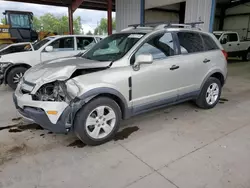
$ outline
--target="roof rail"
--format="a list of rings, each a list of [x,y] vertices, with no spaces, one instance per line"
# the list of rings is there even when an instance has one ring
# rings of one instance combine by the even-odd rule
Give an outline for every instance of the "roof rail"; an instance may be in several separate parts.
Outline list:
[[[202,21],[198,22],[193,22],[181,24],[180,23],[162,22],[152,22],[141,24],[132,24],[127,26],[129,27],[121,31],[125,31],[138,28],[139,27],[143,27],[144,29],[147,25],[147,28],[153,28],[154,30],[167,28],[170,27],[184,27],[182,28],[186,27],[197,28],[196,26],[200,24],[204,24],[204,22],[200,22]],[[200,29],[199,27],[198,29]]]

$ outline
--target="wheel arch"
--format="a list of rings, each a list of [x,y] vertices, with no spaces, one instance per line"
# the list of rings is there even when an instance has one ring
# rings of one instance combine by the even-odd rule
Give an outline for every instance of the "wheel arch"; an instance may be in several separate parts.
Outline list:
[[[28,69],[32,67],[28,64],[24,63],[16,63],[18,64],[14,64],[10,66],[5,70],[4,77],[4,83],[7,84],[8,84],[7,81],[7,77],[9,73],[13,68],[20,67],[24,67]]]
[[[220,81],[222,86],[225,84],[225,77],[221,71],[219,70],[215,70],[211,72],[205,77],[205,78],[202,83],[200,90],[202,90],[203,87],[205,83],[208,79],[208,78],[212,77],[216,78]]]
[[[116,102],[119,106],[121,110],[122,114],[122,119],[126,119],[130,117],[131,115],[130,109],[128,106],[127,100],[125,98],[120,92],[114,89],[110,88],[102,87],[104,88],[97,88],[89,91],[85,93],[81,96],[79,98],[84,101],[84,105],[85,104],[94,99],[98,97],[106,97],[110,98]]]

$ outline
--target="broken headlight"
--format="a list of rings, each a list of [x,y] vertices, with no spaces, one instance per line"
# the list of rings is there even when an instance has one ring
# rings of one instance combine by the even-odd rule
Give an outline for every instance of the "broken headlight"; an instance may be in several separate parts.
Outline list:
[[[63,102],[68,102],[71,100],[67,93],[66,88],[66,86],[64,82],[55,81],[57,82],[49,83],[44,85],[37,91],[35,95],[33,95],[33,100],[42,101],[55,101],[60,102],[65,101]]]
[[[0,62],[0,74],[3,74],[6,69],[11,63],[7,62]]]

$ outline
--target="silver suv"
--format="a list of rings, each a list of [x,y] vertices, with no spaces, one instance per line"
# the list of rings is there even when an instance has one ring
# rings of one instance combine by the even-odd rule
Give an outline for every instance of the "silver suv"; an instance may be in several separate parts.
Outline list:
[[[91,145],[101,144],[111,139],[118,131],[121,120],[154,109],[193,99],[199,107],[206,109],[213,108],[218,102],[227,74],[227,55],[217,40],[212,34],[184,26],[183,28],[167,24],[155,27],[143,27],[136,25],[130,27],[119,33],[114,34],[104,39],[86,52],[73,57],[59,59],[37,65],[28,70],[19,84],[13,96],[16,107],[21,115],[54,132],[65,133],[71,130],[85,143]]]

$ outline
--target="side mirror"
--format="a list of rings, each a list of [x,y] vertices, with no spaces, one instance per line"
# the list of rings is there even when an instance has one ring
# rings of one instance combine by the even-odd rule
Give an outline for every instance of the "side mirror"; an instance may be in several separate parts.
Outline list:
[[[46,48],[45,46],[45,51],[48,52],[52,52],[53,50],[53,46],[47,46]]]
[[[226,44],[227,43],[227,39],[225,38],[224,37],[221,41],[221,44]]]
[[[143,64],[152,64],[153,62],[153,56],[150,54],[141,54],[136,57],[134,65],[133,64],[133,69],[136,71],[140,70],[140,65]]]

